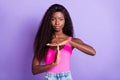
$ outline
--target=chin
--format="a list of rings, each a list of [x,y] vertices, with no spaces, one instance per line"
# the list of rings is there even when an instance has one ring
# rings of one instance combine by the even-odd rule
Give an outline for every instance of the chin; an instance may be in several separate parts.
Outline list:
[[[55,29],[55,33],[56,32],[62,31],[59,29]]]
[[[60,32],[60,30],[55,30],[55,32]]]

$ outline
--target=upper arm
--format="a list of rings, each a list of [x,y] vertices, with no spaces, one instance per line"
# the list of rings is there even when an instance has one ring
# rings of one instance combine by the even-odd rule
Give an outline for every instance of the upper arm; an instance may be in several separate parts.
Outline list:
[[[40,65],[40,62],[38,58],[36,58],[38,57],[34,55],[32,63],[32,66]]]
[[[79,44],[84,44],[83,41],[77,38],[72,38],[72,41]]]
[[[91,46],[85,43],[81,40],[77,38],[73,38],[72,41],[77,43],[80,44],[91,47]]]
[[[84,52],[90,55],[95,55],[96,51],[95,52],[94,48],[89,45],[85,43],[81,40],[77,38],[73,38],[72,40],[73,44],[72,45],[76,48],[82,51],[83,52]]]

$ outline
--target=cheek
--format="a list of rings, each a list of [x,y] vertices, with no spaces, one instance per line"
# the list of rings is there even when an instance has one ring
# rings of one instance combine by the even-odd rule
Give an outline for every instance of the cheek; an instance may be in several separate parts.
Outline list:
[[[51,24],[52,26],[56,24],[55,23],[54,21],[51,21]]]
[[[62,25],[64,26],[65,25],[65,21],[61,23],[63,24]]]

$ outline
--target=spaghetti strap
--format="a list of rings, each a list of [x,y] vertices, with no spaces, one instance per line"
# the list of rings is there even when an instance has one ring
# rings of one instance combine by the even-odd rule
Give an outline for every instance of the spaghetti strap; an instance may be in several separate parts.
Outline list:
[[[68,39],[68,40],[72,40],[72,39],[71,35]]]

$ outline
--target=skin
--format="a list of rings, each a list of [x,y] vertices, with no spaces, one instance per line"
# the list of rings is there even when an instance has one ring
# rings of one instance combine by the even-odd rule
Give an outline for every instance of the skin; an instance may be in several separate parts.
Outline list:
[[[45,44],[48,46],[50,46],[50,48],[57,50],[56,59],[52,64],[44,65],[39,64],[41,63],[41,61],[37,59],[37,58],[34,54],[32,65],[32,73],[35,74],[36,74],[48,71],[50,69],[59,64],[60,59],[59,52],[60,54],[59,50],[63,48],[65,44],[70,44],[72,47],[77,49],[89,55],[90,55],[94,56],[96,53],[96,52],[91,46],[86,44],[81,40],[77,38],[72,38],[72,40],[68,40],[69,36],[65,35],[63,32],[63,28],[65,23],[65,19],[63,14],[60,12],[55,12],[52,17],[51,22],[52,25],[55,31],[52,39],[51,43]]]

